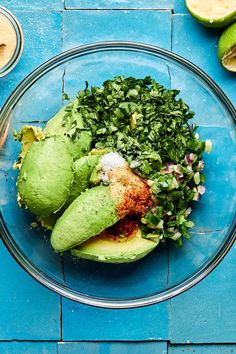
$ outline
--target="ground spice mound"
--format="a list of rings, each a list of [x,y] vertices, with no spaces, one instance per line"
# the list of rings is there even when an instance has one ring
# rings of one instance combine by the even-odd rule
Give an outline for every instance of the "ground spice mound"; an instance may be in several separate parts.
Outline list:
[[[142,217],[146,212],[153,204],[148,186],[144,184],[142,185],[144,186],[138,186],[137,188],[133,187],[131,188],[127,188],[127,190],[122,201],[118,208],[118,212],[119,216],[123,217],[130,214],[135,215]]]
[[[109,228],[104,231],[104,232],[100,234],[100,238],[106,239],[108,238],[116,242],[124,242],[128,240],[126,239],[131,239],[135,234],[138,228],[139,223],[137,219],[132,216],[128,216],[123,219],[119,221],[115,224]]]
[[[5,16],[1,14],[0,15],[0,68],[4,67],[11,59],[13,57],[15,50],[17,42],[16,34],[12,24],[11,23],[9,19]]]
[[[128,166],[117,168],[109,172],[109,178],[112,182],[111,187],[114,194],[121,196],[121,202],[117,209],[118,215],[122,218],[128,215],[136,215],[142,217],[149,208],[153,206],[153,202],[151,198],[151,194],[149,190],[149,187],[146,183],[146,181],[134,173],[132,171]]]

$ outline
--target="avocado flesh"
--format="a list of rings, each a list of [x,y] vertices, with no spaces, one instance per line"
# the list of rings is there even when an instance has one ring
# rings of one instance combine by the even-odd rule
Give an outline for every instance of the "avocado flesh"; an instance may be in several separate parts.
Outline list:
[[[135,231],[132,237],[120,242],[114,241],[114,239],[110,237],[105,238],[98,236],[93,237],[88,240],[70,251],[72,255],[81,258],[99,262],[110,263],[128,263],[136,261],[142,258],[152,251],[159,243],[143,238],[141,230],[138,227]]]
[[[83,128],[83,120],[81,114],[77,112],[76,107],[79,103],[77,98],[71,101],[71,102],[64,106],[50,119],[48,121],[44,130],[44,132],[47,136],[58,135],[62,136],[63,135],[71,128],[70,120],[76,120],[76,121],[78,128]],[[67,114],[68,118],[67,124],[63,122],[64,118]]]
[[[44,132],[46,136],[62,136],[66,137],[66,140],[68,144],[68,148],[72,156],[76,159],[87,154],[90,151],[92,139],[91,134],[87,131],[81,131],[78,139],[73,140],[65,135],[69,134],[72,128],[71,127],[72,122],[75,121],[78,128],[83,129],[83,120],[81,114],[77,112],[76,107],[78,105],[78,101],[79,100],[75,99],[59,110],[54,117],[52,117],[47,123]],[[66,123],[63,122],[64,118],[68,114],[68,122]]]
[[[64,106],[50,119],[47,121],[46,126],[44,130],[45,135],[49,137],[50,136],[52,136],[57,135],[62,136],[65,134],[66,130],[65,126],[62,125],[64,116],[67,114],[66,107],[68,106]]]
[[[41,128],[28,125],[26,125],[22,127],[22,128],[19,132],[14,134],[14,139],[19,141],[21,144],[21,151],[19,155],[18,160],[14,165],[13,167],[17,169],[17,168],[20,169],[22,165],[24,159],[31,146],[35,141],[39,141],[44,140],[45,136]]]
[[[52,230],[58,218],[61,216],[60,211],[59,212],[51,214],[47,216],[40,216],[39,219],[40,222],[42,227],[48,230]]]
[[[21,200],[31,212],[39,216],[47,216],[59,210],[68,198],[73,181],[74,175],[72,167],[73,165],[73,160],[67,148],[67,145],[61,137],[52,137],[38,142],[34,142],[31,146],[23,162],[17,182],[18,191]]]
[[[68,207],[60,218],[59,218],[54,227],[51,236],[51,244],[56,252],[62,252],[74,247],[85,241],[91,237],[97,235],[107,228],[116,223],[120,218],[117,212],[117,207],[119,204],[121,198],[117,195],[112,194],[110,186],[98,186],[87,190],[75,199],[72,204]]]
[[[92,138],[90,133],[86,131],[82,131],[81,133],[80,131],[80,137],[77,139],[73,140],[68,137],[65,137],[66,141],[67,141],[68,149],[75,160],[83,156],[87,155],[91,148],[91,146]]]
[[[40,217],[39,220],[42,226],[43,227],[49,230],[52,230],[56,222],[61,216],[68,206],[83,192],[90,186],[89,179],[92,171],[100,159],[100,155],[95,155],[93,156],[85,156],[81,158],[74,162],[73,168],[74,172],[74,180],[71,189],[70,194],[66,202],[63,206],[58,212],[45,217],[43,216]]]
[[[90,187],[90,176],[93,170],[98,163],[100,159],[99,155],[93,155],[89,156],[86,156],[82,157],[74,162],[74,181],[72,185],[70,195],[65,205],[65,207],[67,207],[83,192],[88,188]]]

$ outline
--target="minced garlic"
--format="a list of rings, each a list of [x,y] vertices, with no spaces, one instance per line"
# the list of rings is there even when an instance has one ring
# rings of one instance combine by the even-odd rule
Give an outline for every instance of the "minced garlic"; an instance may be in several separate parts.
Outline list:
[[[14,28],[9,19],[5,16],[1,14],[0,15],[0,69],[2,68],[10,61],[14,54],[16,48],[17,42],[16,32],[15,32]]]

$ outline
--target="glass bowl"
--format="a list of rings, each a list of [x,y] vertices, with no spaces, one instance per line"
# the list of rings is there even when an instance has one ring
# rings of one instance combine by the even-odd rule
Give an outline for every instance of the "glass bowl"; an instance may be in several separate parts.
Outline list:
[[[25,270],[41,283],[58,293],[73,300],[90,305],[111,308],[127,308],[147,305],[163,301],[183,292],[204,278],[222,259],[231,247],[235,238],[235,181],[236,142],[235,125],[236,113],[231,103],[216,84],[201,70],[186,60],[168,51],[146,44],[127,42],[102,42],[75,48],[56,56],[38,68],[25,79],[12,94],[2,108],[0,122],[1,150],[0,197],[1,207],[0,226],[3,241],[13,256]],[[46,121],[57,112],[63,104],[64,91],[71,97],[84,87],[86,79],[91,85],[101,85],[104,80],[112,78],[118,75],[141,77],[150,75],[166,87],[181,90],[180,95],[196,113],[194,120],[199,126],[198,131],[202,139],[212,139],[213,149],[211,154],[205,154],[206,193],[199,202],[194,205],[192,216],[195,226],[191,231],[192,238],[185,241],[182,248],[177,248],[171,243],[159,246],[145,258],[135,263],[115,265],[96,263],[84,260],[75,260],[66,253],[63,257],[54,253],[49,243],[49,233],[40,229],[32,229],[31,224],[34,220],[34,216],[25,210],[18,207],[16,199],[17,194],[16,185],[17,172],[11,168],[16,159],[21,145],[13,140],[12,129],[18,130],[25,124],[30,124],[44,126]]]

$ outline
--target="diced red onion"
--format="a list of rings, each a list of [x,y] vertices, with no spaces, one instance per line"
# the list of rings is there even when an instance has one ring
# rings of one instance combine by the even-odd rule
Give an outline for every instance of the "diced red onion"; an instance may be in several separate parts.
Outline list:
[[[175,167],[176,165],[170,162],[168,163],[166,163],[163,169],[163,172],[167,173],[165,174],[172,173],[175,169]]]
[[[176,165],[176,166],[175,170],[176,174],[182,174],[181,167],[180,165]]]
[[[179,182],[183,181],[184,177],[184,175],[182,174],[176,174],[176,178],[178,182]]]
[[[199,195],[203,195],[204,194],[206,189],[205,186],[199,185],[197,189],[199,191],[197,192],[201,194]]]
[[[189,154],[186,154],[184,159],[186,164],[189,165],[191,165],[194,161],[196,155],[192,153],[187,153]]]

